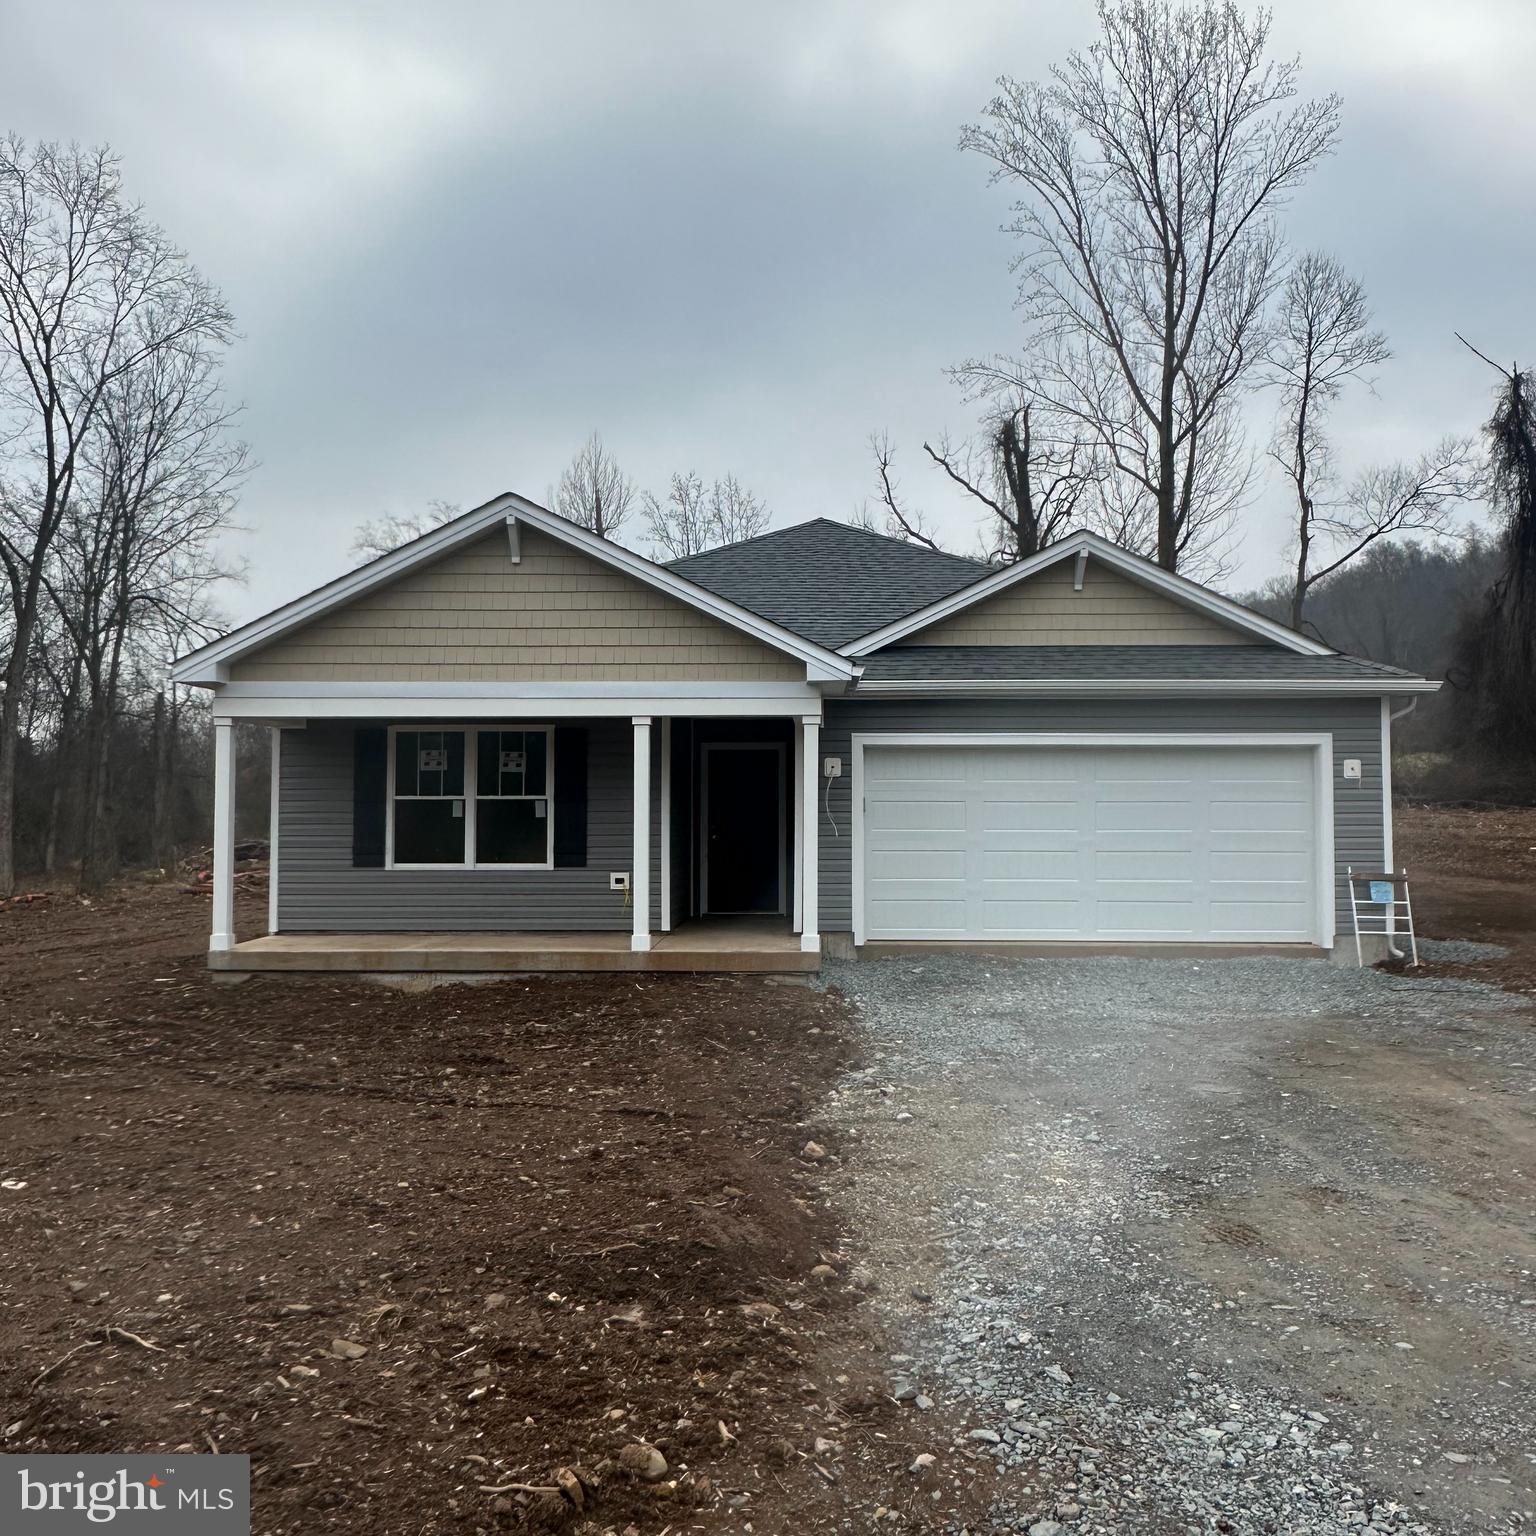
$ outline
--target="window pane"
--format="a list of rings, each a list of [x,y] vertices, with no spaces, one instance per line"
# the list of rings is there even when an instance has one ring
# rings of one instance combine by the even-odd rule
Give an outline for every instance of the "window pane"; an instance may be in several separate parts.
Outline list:
[[[461,864],[465,863],[465,834],[464,801],[450,798],[413,799],[395,802],[394,860],[396,864],[430,863]]]
[[[464,792],[464,767],[465,745],[463,732],[422,731],[401,731],[396,734],[396,795],[462,796]]]
[[[480,794],[491,795],[500,793],[499,757],[501,732],[482,730],[477,735],[477,789]]]
[[[478,800],[476,807],[476,861],[482,863],[544,864],[548,861],[549,851],[548,838],[549,825],[547,801],[542,799],[503,799],[499,800]]]
[[[400,795],[413,795],[417,793],[417,772],[419,733],[402,731],[396,734],[396,755],[395,794]]]
[[[547,732],[525,732],[526,767],[524,793],[532,795],[543,795],[547,793],[546,778]]]

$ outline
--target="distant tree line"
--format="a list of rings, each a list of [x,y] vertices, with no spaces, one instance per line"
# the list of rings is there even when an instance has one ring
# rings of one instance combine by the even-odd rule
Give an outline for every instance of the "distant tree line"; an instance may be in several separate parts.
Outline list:
[[[1329,423],[1346,392],[1365,390],[1390,353],[1360,282],[1326,252],[1291,253],[1282,229],[1286,203],[1337,142],[1339,101],[1301,95],[1299,62],[1270,56],[1269,17],[1226,0],[1099,0],[1097,38],[1034,82],[1008,78],[959,141],[1012,195],[1020,326],[1007,344],[950,370],[978,419],[970,438],[930,437],[915,462],[931,488],[957,491],[977,512],[976,553],[998,565],[1027,558],[1085,527],[1175,570],[1213,581],[1227,572],[1262,470],[1285,485],[1293,532],[1287,570],[1253,599],[1281,620],[1343,649],[1448,678],[1450,686],[1401,730],[1530,774],[1536,759],[1536,378],[1498,363],[1495,408],[1480,443],[1451,431],[1388,463],[1358,463],[1336,443]],[[167,684],[168,661],[219,630],[213,595],[235,572],[218,555],[250,463],[219,381],[235,322],[221,295],[124,190],[111,152],[8,138],[0,148],[0,899],[14,891],[18,870],[76,870],[83,886],[99,886],[124,861],[171,865],[179,847],[208,837],[207,705]],[[665,561],[761,534],[771,510],[732,474],[673,473],[664,489],[641,490],[593,432],[548,492],[553,510],[602,538],[635,542]],[[944,542],[924,495],[903,485],[890,435],[871,435],[872,493],[853,520],[936,549]],[[459,515],[451,503],[361,524],[353,552],[375,558]],[[242,803],[249,814],[265,771],[255,742],[242,744]],[[1259,399],[1271,409],[1268,441],[1251,445],[1242,428]]]
[[[0,143],[0,560],[5,600],[0,615],[0,899],[13,893],[18,867],[47,870],[77,862],[83,884],[96,887],[112,875],[122,858],[169,863],[179,838],[203,834],[207,819],[181,795],[202,728],[195,707],[166,688],[168,658],[216,629],[211,590],[231,574],[216,554],[249,462],[218,384],[222,357],[233,336],[233,319],[220,294],[122,189],[118,162],[109,152],[12,138]]]

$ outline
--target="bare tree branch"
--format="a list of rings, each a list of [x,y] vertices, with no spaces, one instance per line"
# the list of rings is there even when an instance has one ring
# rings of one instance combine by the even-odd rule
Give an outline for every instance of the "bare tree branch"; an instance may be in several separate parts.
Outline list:
[[[706,486],[696,473],[673,474],[665,500],[646,492],[643,502],[650,538],[659,552],[674,560],[708,549],[752,538],[766,530],[770,516],[768,506],[729,475]]]
[[[636,496],[634,484],[623,472],[605,447],[599,434],[594,430],[564,471],[554,496],[554,510],[568,520],[588,529],[602,539],[613,538],[629,518]]]
[[[1151,500],[1157,560],[1174,570],[1192,548],[1213,542],[1194,525],[1229,523],[1238,502],[1206,466],[1213,458],[1246,473],[1232,402],[1264,353],[1268,305],[1283,275],[1283,250],[1275,214],[1336,139],[1337,98],[1296,104],[1298,64],[1266,60],[1269,15],[1244,16],[1230,0],[1099,0],[1100,38],[1084,53],[1073,52],[1044,85],[1004,79],[982,122],[965,128],[960,144],[992,161],[994,178],[1020,188],[1012,229],[1020,240],[1020,305],[1028,332],[1021,360],[972,361],[957,372],[974,393],[991,394],[1001,381],[1077,421],[1112,475],[1135,483]]]

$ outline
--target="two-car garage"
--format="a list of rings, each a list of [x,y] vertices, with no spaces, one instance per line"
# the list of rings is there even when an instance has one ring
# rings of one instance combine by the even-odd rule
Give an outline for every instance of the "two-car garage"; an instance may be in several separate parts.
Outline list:
[[[1243,943],[1330,943],[1332,926],[1331,786],[1326,736],[879,736],[854,739],[854,927],[857,940]]]

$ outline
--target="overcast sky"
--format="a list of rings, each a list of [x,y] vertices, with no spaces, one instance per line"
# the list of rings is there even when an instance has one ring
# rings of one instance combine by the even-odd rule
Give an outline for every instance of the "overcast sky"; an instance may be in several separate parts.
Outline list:
[[[954,143],[1003,73],[1032,78],[1092,34],[1089,0],[866,0],[862,3],[366,3],[61,3],[7,6],[0,70],[0,130],[112,144],[124,158],[127,185],[228,295],[243,333],[227,371],[258,465],[241,504],[251,582],[225,605],[245,619],[342,571],[357,522],[442,499],[471,506],[509,488],[542,500],[582,438],[596,427],[639,484],[662,489],[674,468],[737,475],[785,522],[849,514],[872,489],[867,434],[890,429],[905,492],[967,550],[974,518],[921,456],[922,437],[973,423],[943,369],[967,355],[1009,348],[1016,335],[1005,193]],[[1529,83],[1536,71],[1536,5],[1523,0],[1278,0],[1276,50],[1302,54],[1306,91],[1344,96],[1343,142],[1289,211],[1292,243],[1327,246],[1363,278],[1396,357],[1338,419],[1345,466],[1417,451],[1445,432],[1477,429],[1494,377],[1453,340],[1456,328],[1500,358],[1536,352],[1529,255],[1536,246],[1536,157],[1529,153]],[[1246,517],[1234,590],[1278,570],[1285,541],[1282,499],[1271,490]]]

